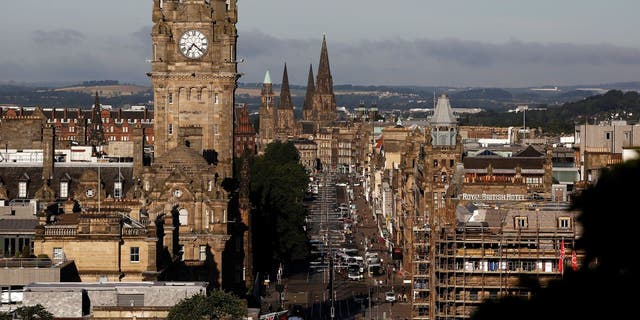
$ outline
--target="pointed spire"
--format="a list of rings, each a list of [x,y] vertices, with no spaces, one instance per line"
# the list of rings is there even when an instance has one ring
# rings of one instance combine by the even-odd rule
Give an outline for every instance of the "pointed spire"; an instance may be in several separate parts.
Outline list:
[[[287,66],[285,62],[281,87],[279,106],[279,109],[293,109],[293,105],[291,100],[291,96],[288,78]]]
[[[316,91],[319,93],[323,93],[327,94],[329,93],[333,93],[333,86],[328,55],[328,51],[326,41],[326,35],[323,35],[323,40],[322,45],[319,65],[318,70]]]
[[[453,113],[449,100],[446,94],[442,94],[438,99],[431,122],[432,125],[454,125],[457,123],[456,118]]]
[[[307,88],[306,94],[303,106],[303,109],[312,109],[313,97],[315,90],[314,78],[312,65],[310,63],[308,79]]]
[[[265,74],[265,75],[264,79],[263,84],[269,84],[273,83],[271,81],[270,71],[268,69]]]

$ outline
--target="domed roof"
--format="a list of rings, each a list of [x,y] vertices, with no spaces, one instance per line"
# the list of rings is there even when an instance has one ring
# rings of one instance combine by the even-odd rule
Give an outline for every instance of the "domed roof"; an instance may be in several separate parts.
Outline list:
[[[209,171],[211,166],[207,162],[201,154],[185,145],[179,145],[158,158],[156,158],[152,167],[159,172],[171,173],[176,168],[181,168],[185,174],[192,174],[205,173]]]

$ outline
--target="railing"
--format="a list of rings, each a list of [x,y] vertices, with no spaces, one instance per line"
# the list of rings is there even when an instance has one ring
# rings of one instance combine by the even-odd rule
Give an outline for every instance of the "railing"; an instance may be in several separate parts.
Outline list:
[[[135,236],[146,235],[146,229],[138,228],[123,228],[123,235],[126,236]]]
[[[45,226],[44,236],[73,236],[77,235],[77,226],[75,225],[69,225],[59,226],[54,225],[50,226]]]

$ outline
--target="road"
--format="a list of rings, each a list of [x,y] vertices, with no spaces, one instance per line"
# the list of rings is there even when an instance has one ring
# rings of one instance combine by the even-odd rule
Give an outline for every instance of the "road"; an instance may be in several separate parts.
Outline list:
[[[326,178],[321,178],[317,198],[308,204],[309,212],[307,223],[308,236],[316,246],[311,251],[316,255],[310,259],[310,272],[292,275],[283,280],[285,285],[285,295],[284,306],[290,308],[296,305],[303,306],[305,319],[402,319],[409,318],[409,304],[404,302],[394,303],[385,302],[384,293],[393,290],[402,295],[402,281],[392,273],[373,277],[365,273],[365,278],[361,280],[348,280],[339,263],[335,263],[333,287],[335,299],[333,303],[333,318],[331,316],[331,302],[329,298],[330,286],[329,249],[356,248],[359,256],[364,256],[365,252],[377,252],[385,264],[392,260],[384,246],[379,240],[377,223],[362,195],[362,188],[353,187],[353,202],[349,197],[349,187],[342,184],[336,186],[336,180],[347,181],[347,177],[328,174]],[[333,210],[341,204],[348,206],[355,205],[354,215],[350,218],[356,222],[352,226],[352,236],[345,235],[340,213]]]

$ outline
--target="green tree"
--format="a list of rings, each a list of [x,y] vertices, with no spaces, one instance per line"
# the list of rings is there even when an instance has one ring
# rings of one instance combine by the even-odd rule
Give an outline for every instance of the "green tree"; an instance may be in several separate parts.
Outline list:
[[[227,320],[239,319],[246,315],[246,307],[242,300],[229,293],[217,289],[210,292],[209,296],[199,294],[182,300],[170,309],[167,320],[190,320],[194,319]]]
[[[300,261],[305,259],[308,253],[306,232],[303,230],[304,220],[308,212],[303,205],[303,199],[308,186],[308,175],[305,169],[299,162],[300,157],[296,148],[290,143],[276,142],[268,145],[263,156],[255,157],[251,167],[251,200],[255,207],[254,216],[254,260],[256,264],[256,270],[270,272],[281,262],[288,264],[294,261]]]
[[[34,320],[38,319],[45,320],[50,320],[54,319],[53,313],[48,312],[42,305],[38,304],[33,306],[25,306],[15,309],[14,313],[17,317],[18,315],[18,319],[29,320]]]

